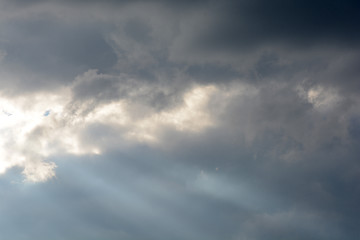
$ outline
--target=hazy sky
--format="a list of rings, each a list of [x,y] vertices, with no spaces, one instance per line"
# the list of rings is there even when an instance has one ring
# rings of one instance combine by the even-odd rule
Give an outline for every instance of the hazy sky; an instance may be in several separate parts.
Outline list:
[[[359,240],[360,234],[360,2],[348,0],[270,0],[207,1],[143,0],[48,0],[0,0],[0,240],[283,240]]]

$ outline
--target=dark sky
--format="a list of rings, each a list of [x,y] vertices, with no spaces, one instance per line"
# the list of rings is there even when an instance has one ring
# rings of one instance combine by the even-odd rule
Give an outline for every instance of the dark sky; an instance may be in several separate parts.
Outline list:
[[[308,0],[171,1],[159,0],[88,1],[0,0],[0,240],[217,240],[221,239],[240,240],[360,240],[360,17],[360,1]]]

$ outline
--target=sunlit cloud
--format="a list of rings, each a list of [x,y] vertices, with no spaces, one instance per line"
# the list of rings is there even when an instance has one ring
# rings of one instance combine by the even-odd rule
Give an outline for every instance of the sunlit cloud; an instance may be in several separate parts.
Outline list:
[[[136,108],[147,108],[129,99],[118,99],[91,106],[85,100],[79,103],[73,112],[75,95],[71,95],[72,85],[58,93],[48,94],[39,93],[30,95],[25,98],[16,98],[12,99],[4,97],[0,99],[2,124],[0,130],[0,173],[4,173],[9,169],[16,166],[22,168],[26,181],[39,182],[44,181],[55,176],[56,163],[47,162],[48,157],[61,153],[66,153],[75,155],[94,154],[101,154],[103,146],[83,141],[81,133],[94,124],[101,124],[109,127],[117,132],[117,137],[131,143],[141,142],[149,144],[162,144],[161,133],[164,128],[170,128],[178,132],[198,133],[216,125],[215,118],[209,108],[210,99],[215,96],[223,96],[224,100],[230,93],[213,85],[196,85],[184,93],[182,101],[178,104],[169,109],[158,111],[150,111],[140,117],[134,117],[131,112]]]
[[[55,164],[43,162],[43,159],[51,154],[55,150],[49,145],[53,135],[49,131],[54,125],[54,119],[62,112],[63,104],[61,95],[51,94],[35,94],[35,95],[12,99],[8,99],[4,97],[0,97],[0,105],[1,109],[0,118],[1,123],[0,128],[0,173],[4,173],[8,169],[15,166],[19,166],[24,168],[23,173],[28,180],[33,181],[43,181],[54,175]],[[45,109],[51,109],[52,114],[44,115]]]
[[[325,111],[330,110],[335,107],[341,101],[341,97],[337,92],[335,89],[325,88],[321,86],[316,86],[306,90],[301,87],[297,88],[299,95],[304,99],[313,105],[314,109],[318,110],[319,111]]]
[[[169,111],[165,111],[158,113],[156,113],[134,124],[133,131],[129,132],[129,137],[142,141],[156,142],[158,141],[156,132],[160,130],[164,126],[169,126],[174,128],[178,131],[198,132],[214,124],[212,117],[208,111],[207,106],[209,99],[217,90],[215,86],[196,86],[184,95],[183,104]]]

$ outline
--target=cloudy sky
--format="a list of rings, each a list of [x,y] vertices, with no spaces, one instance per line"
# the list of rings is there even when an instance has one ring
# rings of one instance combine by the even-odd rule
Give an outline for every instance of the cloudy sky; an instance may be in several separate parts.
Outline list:
[[[360,240],[360,60],[360,1],[316,0],[244,0],[232,1],[198,0],[190,1],[156,0],[75,0],[0,0],[0,239],[5,240],[215,240],[223,239],[236,240]]]

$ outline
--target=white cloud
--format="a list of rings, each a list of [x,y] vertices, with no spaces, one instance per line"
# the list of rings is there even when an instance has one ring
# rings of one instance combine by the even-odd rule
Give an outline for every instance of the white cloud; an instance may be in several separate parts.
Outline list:
[[[195,85],[183,95],[183,100],[171,107],[163,110],[157,111],[146,106],[147,102],[136,102],[137,94],[144,94],[138,89],[128,89],[130,98],[118,98],[102,102],[94,98],[79,100],[72,93],[73,88],[97,72],[91,71],[78,78],[74,85],[63,89],[56,93],[38,93],[10,99],[6,97],[0,97],[0,104],[1,110],[0,117],[1,123],[0,130],[0,173],[4,173],[9,169],[16,166],[23,168],[23,174],[27,181],[38,182],[44,181],[55,176],[55,163],[45,161],[51,156],[62,153],[79,155],[84,154],[101,154],[104,148],[112,139],[104,134],[103,145],[95,139],[84,139],[83,137],[92,125],[100,124],[109,127],[116,137],[130,144],[140,142],[152,145],[162,145],[161,133],[166,129],[172,129],[176,131],[196,134],[216,125],[216,117],[209,107],[213,96],[222,103],[218,106],[224,107],[224,103],[234,94],[238,94],[242,91],[229,91],[213,85]],[[136,115],[132,114],[135,110],[144,112]]]
[[[300,96],[307,101],[312,104],[315,109],[319,111],[325,111],[330,110],[336,106],[341,100],[341,98],[337,92],[333,89],[327,89],[323,87],[319,86],[316,86],[306,90],[301,87],[298,87],[297,89]]]

